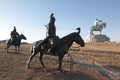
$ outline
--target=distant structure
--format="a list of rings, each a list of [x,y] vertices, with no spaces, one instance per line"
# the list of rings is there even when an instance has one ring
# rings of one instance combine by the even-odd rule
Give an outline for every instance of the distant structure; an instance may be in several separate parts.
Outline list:
[[[106,23],[105,22],[101,22],[103,21],[101,20],[96,19],[93,26],[91,28],[90,26],[89,32],[90,32],[88,36],[86,37],[85,41],[88,42],[107,42],[108,41],[109,43],[110,39],[110,38],[106,36],[106,35],[101,33],[103,28],[107,27],[106,26]],[[95,35],[94,32],[95,31],[100,31],[100,34]]]

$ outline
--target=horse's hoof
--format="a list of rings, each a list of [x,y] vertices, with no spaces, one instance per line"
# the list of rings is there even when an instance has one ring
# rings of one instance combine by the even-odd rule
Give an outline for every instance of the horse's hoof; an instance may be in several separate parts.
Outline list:
[[[26,66],[27,69],[31,68],[29,67],[31,66]]]
[[[42,68],[47,68],[44,66],[42,66]]]

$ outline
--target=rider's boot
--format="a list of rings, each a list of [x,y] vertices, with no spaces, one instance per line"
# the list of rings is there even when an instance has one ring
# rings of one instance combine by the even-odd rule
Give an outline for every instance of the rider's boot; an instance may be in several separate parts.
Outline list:
[[[52,45],[48,51],[47,54],[54,54],[55,50],[55,45]]]

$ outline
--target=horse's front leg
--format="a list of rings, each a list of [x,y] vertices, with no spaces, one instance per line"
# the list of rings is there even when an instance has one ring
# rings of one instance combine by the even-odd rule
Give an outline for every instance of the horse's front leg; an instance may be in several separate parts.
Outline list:
[[[19,53],[19,50],[20,46],[18,46],[18,48],[17,52]]]
[[[15,53],[17,53],[17,46],[15,46]]]
[[[39,59],[43,68],[45,67],[42,59],[43,55],[43,51],[41,49],[40,54],[40,55]]]
[[[61,72],[62,70],[62,62],[64,55],[59,55],[59,66],[58,67]]]

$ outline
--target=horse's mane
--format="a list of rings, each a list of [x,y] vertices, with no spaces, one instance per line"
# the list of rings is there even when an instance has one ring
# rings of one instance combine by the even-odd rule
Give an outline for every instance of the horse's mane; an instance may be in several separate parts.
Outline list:
[[[76,32],[72,32],[74,33],[71,33],[65,36],[60,39],[62,41],[64,41],[71,38],[72,37],[76,34],[78,33]]]

